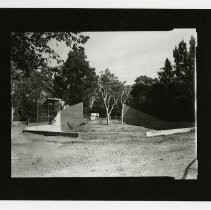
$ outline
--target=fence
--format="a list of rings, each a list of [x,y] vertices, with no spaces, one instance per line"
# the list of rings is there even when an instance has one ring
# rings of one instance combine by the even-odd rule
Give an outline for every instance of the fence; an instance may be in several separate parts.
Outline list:
[[[53,122],[54,118],[54,116],[41,116],[37,117],[33,117],[35,118],[28,117],[27,120],[27,124],[34,123],[42,123],[51,124]]]

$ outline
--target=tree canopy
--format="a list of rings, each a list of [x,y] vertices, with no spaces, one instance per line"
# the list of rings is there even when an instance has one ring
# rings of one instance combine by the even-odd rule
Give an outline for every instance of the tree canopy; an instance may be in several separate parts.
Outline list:
[[[89,36],[84,36],[79,33],[67,32],[13,32],[10,34],[11,50],[11,62],[15,63],[18,70],[25,76],[29,76],[30,72],[39,69],[43,70],[43,67],[46,67],[47,63],[50,58],[55,59],[59,62],[62,62],[59,56],[49,45],[49,41],[54,40],[60,42],[65,42],[67,46],[71,47],[71,48],[80,46],[80,44],[84,44],[88,40]],[[44,53],[48,54],[48,57],[43,57]]]
[[[83,101],[86,108],[90,108],[92,98],[96,92],[98,80],[98,76],[96,74],[95,69],[90,67],[89,63],[86,59],[86,56],[83,48],[76,48],[74,47],[72,51],[69,52],[68,57],[63,66],[59,69],[55,69],[54,90],[54,95],[63,99],[67,104],[72,105],[79,102]]]
[[[165,84],[169,84],[174,78],[175,73],[172,66],[171,61],[167,58],[166,57],[165,63],[163,69],[162,67],[158,73],[158,77],[161,83]]]
[[[10,41],[11,45],[10,49],[11,61],[11,96],[12,108],[18,109],[21,104],[23,107],[24,100],[26,100],[26,95],[34,96],[28,100],[33,100],[34,97],[40,96],[41,92],[49,91],[50,84],[52,84],[54,78],[51,69],[48,65],[50,60],[55,58],[59,65],[63,62],[57,53],[50,47],[49,43],[52,39],[55,43],[60,42],[65,42],[68,47],[73,48],[82,48],[82,45],[88,40],[89,36],[84,36],[80,33],[76,32],[12,32],[10,35]]]

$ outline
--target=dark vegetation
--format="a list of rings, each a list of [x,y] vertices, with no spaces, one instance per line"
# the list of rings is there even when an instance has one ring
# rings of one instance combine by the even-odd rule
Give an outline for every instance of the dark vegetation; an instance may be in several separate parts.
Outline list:
[[[167,120],[171,120],[194,121],[194,79],[196,52],[196,40],[192,36],[189,43],[189,51],[187,48],[187,44],[183,41],[180,42],[178,46],[173,51],[174,63],[172,64],[168,58],[165,60],[164,67],[159,70],[158,74],[158,78],[153,79],[149,77],[145,76],[141,76],[136,79],[131,91],[130,104],[132,107],[151,114],[162,119]]]

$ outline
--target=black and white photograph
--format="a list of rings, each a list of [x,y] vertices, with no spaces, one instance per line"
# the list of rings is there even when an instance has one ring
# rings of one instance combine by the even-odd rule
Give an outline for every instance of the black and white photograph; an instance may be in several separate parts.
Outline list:
[[[196,55],[197,43],[197,32],[195,28],[175,28],[167,31],[69,31],[63,32],[11,31],[9,35],[10,51],[11,86],[11,178],[67,177],[170,177],[176,180],[197,180],[198,174],[197,143],[196,91],[197,63]]]

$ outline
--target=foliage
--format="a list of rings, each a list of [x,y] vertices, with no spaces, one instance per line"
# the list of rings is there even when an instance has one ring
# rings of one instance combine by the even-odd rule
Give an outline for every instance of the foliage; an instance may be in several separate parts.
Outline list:
[[[130,93],[131,89],[131,86],[129,85],[123,85],[121,94],[120,99],[121,105],[126,104],[129,100]]]
[[[130,105],[138,109],[142,109],[144,111],[148,111],[148,104],[150,100],[150,98],[151,90],[154,84],[156,84],[157,80],[146,76],[139,76],[135,81],[131,89],[130,95],[131,97],[130,101]]]
[[[15,104],[15,108],[21,110],[24,108],[24,112],[25,114],[32,113],[35,113],[35,108],[38,102],[39,103],[42,99],[44,100],[51,95],[52,90],[53,86],[51,78],[42,72],[31,72],[28,78],[24,78],[21,80],[14,80],[12,84],[12,104]],[[32,112],[32,108],[34,111]],[[23,117],[23,112],[22,115]]]
[[[12,108],[17,109],[25,103],[30,101],[33,102],[36,98],[36,100],[43,95],[49,94],[52,90],[52,86],[53,76],[51,70],[48,66],[48,62],[52,59],[56,59],[57,63],[61,65],[62,61],[57,53],[50,47],[49,42],[53,40],[57,43],[58,42],[65,42],[68,47],[73,48],[78,48],[82,45],[88,40],[89,36],[84,36],[79,33],[65,32],[12,32],[10,35],[10,39],[11,47],[10,45],[11,65],[11,94]]]
[[[99,82],[99,91],[100,97],[105,109],[107,118],[107,124],[109,124],[109,118],[111,114],[115,107],[116,106],[117,108],[118,101],[120,98],[125,82],[120,82],[117,76],[116,76],[107,69],[105,71],[101,71],[100,73]]]
[[[93,97],[95,96],[96,91],[98,82],[98,78],[96,74],[95,69],[90,67],[89,63],[86,59],[86,56],[83,48],[76,48],[74,47],[72,51],[69,51],[68,58],[64,64],[60,69],[54,69],[55,74],[54,83],[54,95],[63,99],[68,105],[72,105],[83,101],[85,108],[89,108],[92,104]]]
[[[187,49],[187,45],[183,39],[173,51],[174,64],[171,64],[171,62],[168,58],[165,60],[164,67],[158,71],[158,78],[154,79],[145,76],[141,76],[136,79],[131,91],[131,105],[136,108],[147,112],[158,117],[168,120],[194,120],[194,80],[195,64],[196,42],[193,36],[192,36],[189,42],[189,49]]]
[[[165,61],[164,67],[159,70],[162,70],[158,72],[158,77],[161,83],[165,84],[163,85],[167,84],[172,83],[170,82],[174,79],[175,71],[174,73],[172,65],[169,59],[167,58]]]
[[[54,40],[54,41],[65,42],[67,46],[71,47],[75,47],[81,44],[83,44],[87,41],[89,37],[81,35],[80,33],[64,32],[12,32],[10,36],[11,48],[11,61],[16,63],[17,67],[24,75],[29,76],[30,72],[47,66],[48,59],[57,59],[58,62],[62,62],[59,56],[49,45],[49,41]],[[48,57],[43,57],[44,53],[48,54]]]

